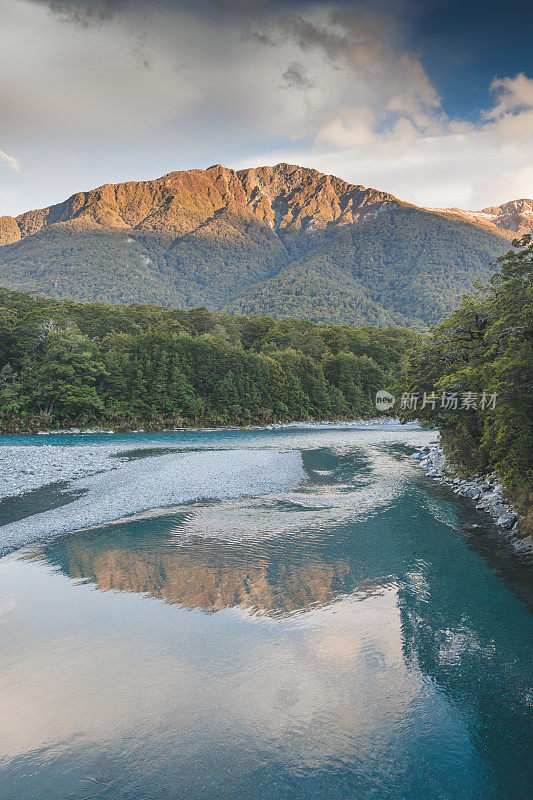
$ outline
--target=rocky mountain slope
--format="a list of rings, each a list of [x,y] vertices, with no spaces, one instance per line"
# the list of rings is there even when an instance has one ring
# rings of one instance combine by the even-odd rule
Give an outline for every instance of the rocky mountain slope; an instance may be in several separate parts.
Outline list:
[[[0,286],[82,300],[155,303],[184,307],[205,306],[245,313],[308,317],[319,320],[357,324],[429,324],[447,313],[476,279],[487,277],[489,261],[508,249],[508,241],[529,225],[531,201],[522,201],[486,211],[487,217],[454,210],[436,211],[417,208],[383,192],[349,184],[335,177],[292,165],[281,165],[236,171],[217,165],[208,169],[174,172],[152,181],[110,184],[74,195],[62,203],[12,217],[0,217]]]
[[[467,211],[456,208],[446,209],[427,209],[451,218],[469,222],[496,234],[500,234],[511,240],[533,232],[533,201],[528,199],[520,199],[497,206],[490,207],[477,211]]]
[[[352,224],[374,214],[388,203],[399,203],[392,195],[359,186],[352,186],[335,177],[321,174],[314,170],[280,164],[274,167],[243,170],[238,172],[216,165],[206,170],[193,170],[171,173],[153,181],[108,184],[87,192],[74,195],[62,203],[43,209],[27,212],[15,218],[2,217],[2,244],[14,243],[53,225],[75,226],[78,230],[96,228],[124,230],[162,234],[177,238],[201,230],[219,235],[230,229],[233,215],[249,223],[258,222],[276,234],[297,233],[303,231],[324,230],[327,226]]]

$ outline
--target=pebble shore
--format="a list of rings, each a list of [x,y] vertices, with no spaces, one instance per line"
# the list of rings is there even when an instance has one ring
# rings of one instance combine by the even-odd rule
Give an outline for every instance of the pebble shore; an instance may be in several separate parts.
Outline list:
[[[467,479],[456,477],[454,467],[448,463],[445,455],[438,444],[422,446],[410,456],[419,466],[425,470],[427,476],[433,478],[436,482],[450,487],[456,494],[469,499],[476,503],[476,509],[489,515],[494,523],[503,531],[512,535],[518,525],[518,515],[513,507],[503,496],[504,487],[496,478],[494,474],[477,475]]]

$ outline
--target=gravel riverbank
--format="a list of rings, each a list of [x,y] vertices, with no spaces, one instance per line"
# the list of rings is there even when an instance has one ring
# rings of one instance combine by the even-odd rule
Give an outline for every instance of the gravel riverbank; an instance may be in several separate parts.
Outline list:
[[[434,444],[421,447],[410,456],[425,472],[427,476],[433,478],[436,482],[450,487],[456,494],[469,499],[475,503],[476,509],[489,515],[493,523],[517,543],[525,541],[517,538],[515,534],[519,520],[517,512],[503,496],[504,487],[496,478],[494,474],[478,475],[465,479],[455,476],[455,468],[447,462],[446,456],[438,444]]]

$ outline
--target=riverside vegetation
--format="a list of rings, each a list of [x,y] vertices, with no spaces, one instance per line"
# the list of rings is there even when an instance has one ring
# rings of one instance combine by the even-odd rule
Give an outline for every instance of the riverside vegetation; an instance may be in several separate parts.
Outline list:
[[[104,306],[41,298],[0,289],[0,425],[6,432],[104,424],[118,429],[265,423],[277,421],[355,417],[375,414],[374,397],[377,390],[392,385],[402,356],[418,337],[409,329],[329,326],[304,321],[241,317],[212,313],[203,308],[185,311],[149,306]]]
[[[533,316],[532,262],[533,248],[529,234],[513,242],[514,249],[498,259],[500,271],[473,296],[465,297],[459,309],[426,336],[404,328],[331,326],[303,320],[234,316],[201,308],[186,311],[146,305],[112,306],[49,299],[3,289],[0,293],[0,427],[10,432],[78,426],[104,425],[119,429],[240,424],[266,424],[279,421],[375,416],[374,396],[379,389],[393,388],[396,393],[497,392],[495,408],[441,409],[439,405],[400,411],[403,419],[416,419],[440,429],[443,447],[449,461],[463,475],[495,473],[530,530],[527,509],[531,507],[533,433],[531,421]]]
[[[533,245],[530,235],[513,242],[514,249],[498,259],[500,270],[491,278],[487,287],[479,287],[476,295],[464,297],[461,306],[444,322],[432,330],[429,336],[420,339],[405,357],[399,383],[401,392],[422,394],[458,393],[469,391],[481,395],[483,391],[498,393],[495,407],[458,409],[441,408],[439,403],[402,411],[403,420],[417,418],[440,429],[442,446],[449,462],[458,467],[459,476],[483,475],[494,472],[505,488],[507,497],[522,514],[521,531],[531,533],[533,529],[532,509],[533,491],[533,427],[531,414],[533,395]]]

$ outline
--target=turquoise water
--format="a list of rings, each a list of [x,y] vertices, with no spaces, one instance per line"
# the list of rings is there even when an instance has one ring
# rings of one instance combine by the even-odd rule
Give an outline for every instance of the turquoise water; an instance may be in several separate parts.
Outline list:
[[[362,800],[525,800],[531,796],[532,616],[531,565],[500,538],[468,501],[460,501],[416,470],[409,457],[413,447],[433,438],[423,431],[361,426],[353,428],[139,435],[115,437],[4,437],[0,443],[28,460],[36,448],[57,447],[58,457],[81,464],[84,452],[67,448],[92,448],[106,482],[67,475],[61,461],[57,481],[39,484],[30,473],[27,494],[3,500],[5,531],[12,525],[50,538],[49,522],[55,515],[64,528],[77,503],[83,514],[113,512],[118,491],[128,502],[127,481],[134,478],[135,517],[31,543],[0,558],[0,798],[8,800]],[[184,474],[201,483],[202,500],[142,513],[143,474],[160,475],[162,497],[170,496],[163,484]],[[257,450],[244,477],[231,453]]]

